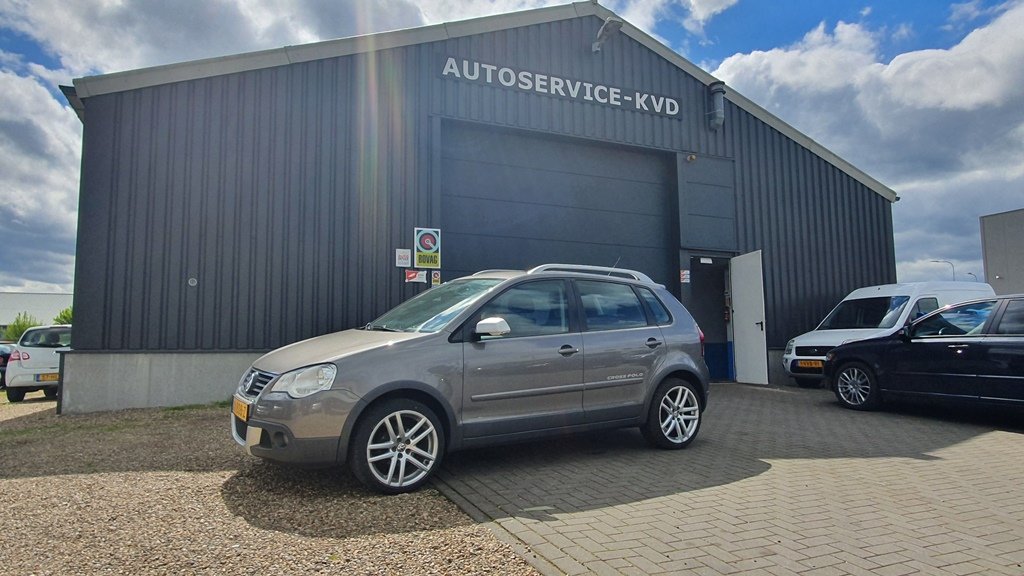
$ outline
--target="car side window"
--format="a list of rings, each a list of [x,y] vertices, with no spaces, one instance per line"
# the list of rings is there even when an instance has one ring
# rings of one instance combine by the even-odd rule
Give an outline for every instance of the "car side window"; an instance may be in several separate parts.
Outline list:
[[[918,300],[915,304],[910,316],[909,316],[912,321],[938,309],[939,308],[937,299],[934,297],[925,297]]]
[[[1010,300],[1000,321],[994,333],[1005,335],[1024,335],[1024,300]]]
[[[567,333],[569,329],[568,300],[564,281],[559,280],[530,282],[517,285],[499,295],[483,306],[477,316],[478,319],[497,317],[503,318],[509,325],[510,333],[502,337],[486,336],[482,339],[509,338]]]
[[[915,325],[913,332],[913,337],[951,336],[972,335],[980,333],[985,323],[997,303],[994,301],[976,302],[955,306],[932,315]]]
[[[653,315],[656,323],[659,325],[666,325],[671,323],[671,315],[663,303],[656,296],[652,291],[646,288],[638,288],[637,290]]]
[[[576,282],[585,317],[587,331],[611,330],[644,327],[648,325],[646,315],[639,299],[629,285],[610,282],[580,280]]]

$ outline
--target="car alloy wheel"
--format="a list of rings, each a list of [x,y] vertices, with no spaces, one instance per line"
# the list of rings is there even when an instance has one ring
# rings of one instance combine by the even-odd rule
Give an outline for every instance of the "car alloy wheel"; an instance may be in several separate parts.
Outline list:
[[[699,398],[693,385],[683,380],[668,379],[658,387],[651,405],[647,423],[642,428],[645,438],[656,447],[672,449],[685,447],[693,440],[699,430],[701,418],[701,407]]]
[[[352,459],[353,473],[368,487],[387,493],[398,493],[411,491],[421,486],[438,467],[444,451],[444,437],[437,417],[429,407],[411,400],[392,400],[373,408],[361,424],[354,441]]]
[[[860,363],[851,363],[842,366],[837,373],[834,392],[840,403],[845,407],[862,410],[868,410],[877,406],[879,402],[877,387],[871,371],[864,365]]]

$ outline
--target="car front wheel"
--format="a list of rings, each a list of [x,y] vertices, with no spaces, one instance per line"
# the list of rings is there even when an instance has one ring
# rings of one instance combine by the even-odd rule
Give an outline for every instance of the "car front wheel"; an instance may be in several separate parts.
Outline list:
[[[871,371],[865,364],[858,362],[851,362],[841,366],[836,373],[833,389],[837,399],[842,406],[857,410],[871,410],[877,408],[880,403],[880,397],[875,377]]]
[[[672,449],[683,448],[690,444],[696,436],[700,427],[702,408],[696,386],[689,382],[675,378],[664,381],[657,389],[650,406],[647,421],[640,429],[648,442],[657,448]]]
[[[437,416],[428,406],[410,399],[392,399],[372,407],[361,420],[356,431],[349,456],[352,473],[367,487],[386,494],[396,494],[415,490],[424,484],[439,466],[444,454],[445,444],[444,434]]]

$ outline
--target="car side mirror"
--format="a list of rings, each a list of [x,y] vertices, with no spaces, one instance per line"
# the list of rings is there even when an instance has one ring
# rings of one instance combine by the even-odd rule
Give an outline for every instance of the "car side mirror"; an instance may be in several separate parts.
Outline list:
[[[908,342],[912,340],[913,326],[912,324],[907,324],[899,331],[899,335],[901,339]]]
[[[474,332],[478,335],[499,336],[507,335],[511,330],[506,320],[500,317],[491,317],[480,320],[477,324]]]

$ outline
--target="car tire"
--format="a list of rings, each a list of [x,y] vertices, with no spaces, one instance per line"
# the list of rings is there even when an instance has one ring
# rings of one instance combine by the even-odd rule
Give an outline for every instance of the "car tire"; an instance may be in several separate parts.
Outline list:
[[[875,376],[868,366],[860,362],[848,362],[838,367],[834,379],[833,390],[839,403],[844,407],[856,410],[872,410],[877,408],[881,402],[880,394]]]
[[[702,407],[699,393],[695,385],[682,379],[670,378],[662,382],[656,390],[649,407],[647,421],[641,428],[642,435],[652,446],[664,449],[680,449],[689,445],[698,434],[702,417]]]
[[[24,398],[26,394],[24,390],[16,388],[10,388],[9,386],[6,390],[6,395],[9,402],[13,403],[17,402],[21,402]]]
[[[55,388],[44,388],[44,394],[47,399],[56,399],[59,391]]]
[[[821,383],[820,380],[809,378],[795,378],[795,381],[798,387],[807,389],[814,388],[820,388]]]
[[[420,402],[410,399],[391,399],[370,407],[357,424],[348,456],[351,469],[356,478],[370,489],[386,494],[396,494],[414,491],[424,484],[439,467],[445,452],[445,436],[439,419],[432,409]]]

